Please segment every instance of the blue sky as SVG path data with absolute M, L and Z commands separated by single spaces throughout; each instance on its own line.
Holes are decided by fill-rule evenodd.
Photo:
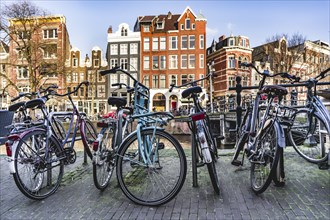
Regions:
M 310 40 L 321 40 L 330 43 L 330 0 L 316 1 L 318 0 L 304 1 L 287 1 L 283 0 L 271 1 L 267 0 L 261 1 L 239 1 L 235 0 L 229 1 L 206 1 L 176 1 L 172 0 L 162 1 L 151 1 L 153 0 L 141 1 L 134 0 L 128 1 L 101 1 L 85 0 L 77 1 L 67 0 L 63 1 L 49 0 L 35 0 L 34 3 L 38 6 L 48 11 L 52 14 L 62 14 L 66 16 L 68 29 L 72 46 L 79 48 L 83 54 L 89 53 L 94 46 L 99 46 L 105 52 L 107 41 L 107 30 L 110 24 L 115 32 L 118 28 L 118 25 L 124 22 L 129 24 L 132 30 L 138 16 L 143 15 L 151 15 L 166 14 L 169 10 L 174 14 L 181 14 L 188 5 L 197 15 L 201 11 L 207 19 L 207 46 L 209 46 L 212 40 L 217 38 L 222 35 L 243 35 L 249 37 L 252 48 L 264 43 L 267 38 L 277 34 L 287 33 L 290 35 L 297 32 L 305 36 Z

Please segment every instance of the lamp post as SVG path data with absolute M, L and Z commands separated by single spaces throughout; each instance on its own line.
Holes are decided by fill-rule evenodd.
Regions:
M 208 65 L 209 71 L 211 75 L 210 76 L 209 83 L 210 81 L 210 101 L 211 113 L 215 112 L 214 111 L 213 100 L 213 77 L 215 69 L 214 68 L 214 61 L 213 61 L 209 64 Z

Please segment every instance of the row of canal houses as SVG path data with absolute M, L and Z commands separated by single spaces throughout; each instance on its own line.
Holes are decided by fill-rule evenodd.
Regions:
M 248 36 L 221 36 L 207 47 L 206 42 L 206 30 L 207 20 L 202 13 L 196 14 L 188 7 L 180 14 L 173 14 L 169 11 L 167 14 L 138 16 L 133 28 L 126 23 L 121 23 L 116 30 L 110 25 L 107 31 L 107 48 L 105 53 L 97 46 L 93 47 L 90 55 L 83 55 L 79 49 L 71 46 L 64 16 L 48 16 L 49 24 L 40 30 L 43 35 L 42 39 L 53 47 L 46 47 L 42 52 L 43 59 L 49 63 L 64 62 L 63 74 L 54 73 L 49 75 L 45 80 L 44 84 L 57 83 L 65 91 L 73 91 L 81 81 L 88 80 L 92 84 L 87 88 L 81 88 L 73 97 L 80 110 L 92 115 L 102 114 L 110 111 L 112 107 L 107 105 L 107 97 L 112 96 L 128 98 L 127 89 L 115 87 L 111 85 L 120 81 L 132 87 L 132 80 L 124 73 L 112 74 L 105 77 L 100 76 L 99 71 L 117 66 L 130 72 L 132 76 L 150 88 L 150 109 L 170 111 L 189 105 L 190 100 L 181 98 L 182 89 L 175 89 L 170 93 L 168 89 L 171 84 L 180 85 L 190 81 L 202 78 L 212 71 L 217 75 L 212 80 L 213 96 L 213 102 L 225 99 L 233 93 L 227 89 L 235 85 L 235 76 L 242 76 L 242 86 L 256 85 L 260 79 L 258 75 L 250 69 L 238 66 L 240 62 L 254 62 L 259 70 L 268 70 L 272 73 L 280 71 L 286 60 L 276 59 L 268 59 L 270 49 L 281 57 L 285 54 L 290 54 L 290 49 L 285 38 L 267 44 L 252 48 Z M 306 78 L 315 75 L 322 68 L 329 65 L 330 48 L 328 44 L 321 41 L 305 41 L 302 46 L 305 52 L 292 69 L 294 73 Z M 6 74 L 14 82 L 20 91 L 30 91 L 28 70 L 24 68 L 24 60 L 17 66 L 6 66 L 2 60 L 7 60 L 13 63 L 19 55 L 19 49 L 11 41 L 8 47 L 2 41 L 0 49 L 1 63 L 1 72 Z M 9 99 L 18 93 L 11 89 L 2 91 L 0 108 L 6 108 L 9 103 Z M 50 110 L 61 111 L 68 109 L 68 105 L 62 100 L 55 99 L 48 102 Z M 202 96 L 205 104 L 210 101 L 210 85 L 206 81 L 201 83 L 203 90 Z M 2 76 L 0 90 L 4 90 L 7 84 L 6 79 Z M 282 79 L 274 79 L 271 83 L 280 84 Z M 47 51 L 55 46 L 56 50 Z M 252 94 L 248 90 L 245 94 Z

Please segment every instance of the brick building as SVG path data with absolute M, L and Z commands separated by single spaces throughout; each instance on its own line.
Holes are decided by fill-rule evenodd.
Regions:
M 243 86 L 251 85 L 251 73 L 250 69 L 244 67 L 240 67 L 240 62 L 251 62 L 252 58 L 252 51 L 248 37 L 242 36 L 231 36 L 229 37 L 221 36 L 218 41 L 213 41 L 211 45 L 207 50 L 207 61 L 208 65 L 212 67 L 216 75 L 213 81 L 214 86 L 213 95 L 215 99 L 219 100 L 223 100 L 227 97 L 235 93 L 235 91 L 228 91 L 228 88 L 236 85 L 236 76 L 242 76 L 242 82 L 241 82 Z M 249 91 L 241 93 L 249 93 Z
M 9 100 L 8 91 L 6 90 L 7 82 L 6 78 L 8 77 L 8 66 L 9 52 L 9 48 L 7 44 L 6 44 L 2 41 L 0 41 L 0 110 L 2 109 L 6 109 L 8 106 Z
M 167 111 L 177 109 L 181 106 L 186 104 L 187 100 L 181 100 L 181 90 L 175 90 L 171 93 L 168 91 L 170 84 L 180 85 L 192 80 L 198 79 L 204 76 L 206 71 L 205 62 L 206 19 L 202 14 L 196 15 L 188 6 L 181 14 L 173 14 L 169 11 L 167 14 L 155 15 L 147 15 L 138 17 L 133 30 L 141 33 L 141 80 L 147 87 L 151 88 L 150 93 L 151 101 L 150 108 L 158 111 L 163 110 Z

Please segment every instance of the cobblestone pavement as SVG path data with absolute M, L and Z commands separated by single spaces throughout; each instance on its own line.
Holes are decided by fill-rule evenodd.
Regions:
M 111 181 L 111 185 L 103 192 L 98 191 L 93 184 L 91 162 L 86 165 L 82 165 L 82 154 L 80 153 L 76 163 L 65 167 L 65 176 L 59 189 L 54 195 L 42 201 L 33 201 L 24 196 L 17 188 L 12 177 L 9 173 L 7 162 L 0 156 L 0 220 L 11 219 L 330 219 L 330 170 L 319 170 L 317 166 L 305 161 L 292 151 L 286 149 L 285 156 L 286 184 L 283 188 L 278 188 L 272 185 L 261 195 L 255 195 L 250 188 L 248 162 L 242 169 L 238 169 L 230 164 L 231 156 L 227 151 L 221 151 L 222 156 L 216 167 L 221 181 L 221 195 L 214 195 L 206 167 L 198 168 L 198 180 L 199 186 L 196 188 L 192 187 L 191 160 L 189 152 L 187 154 L 189 170 L 185 184 L 181 191 L 174 200 L 160 207 L 145 207 L 134 204 L 123 195 L 116 182 L 115 177 Z

